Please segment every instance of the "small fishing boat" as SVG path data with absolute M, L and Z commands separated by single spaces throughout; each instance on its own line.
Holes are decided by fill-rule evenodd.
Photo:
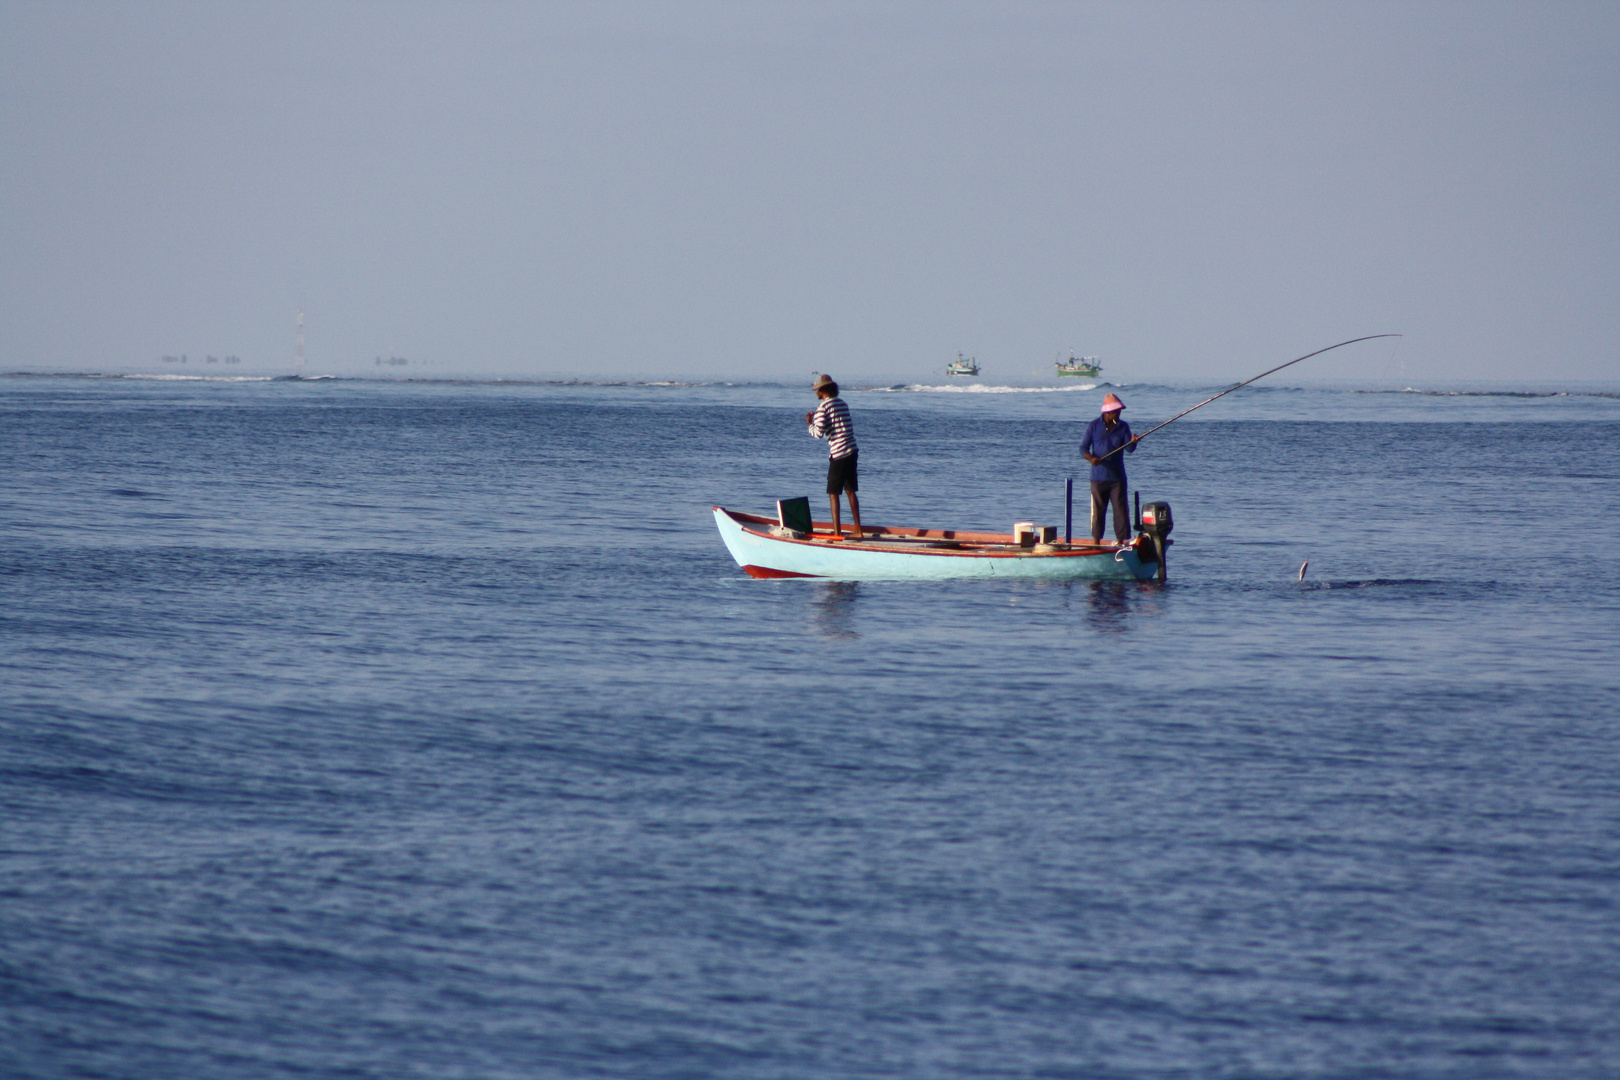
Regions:
M 1095 356 L 1087 357 L 1076 357 L 1072 349 L 1067 361 L 1059 360 L 1056 364 L 1056 372 L 1059 377 L 1067 376 L 1092 377 L 1099 375 L 1102 369 Z
M 958 352 L 958 358 L 947 365 L 946 372 L 947 376 L 979 376 L 979 368 L 975 358 L 964 358 L 962 354 Z
M 732 556 L 747 574 L 756 578 L 814 577 L 853 580 L 988 578 L 1026 580 L 1142 580 L 1161 575 L 1163 545 L 1171 540 L 1143 534 L 1128 542 L 1038 543 L 1033 531 L 1020 536 L 945 529 L 866 527 L 861 537 L 833 534 L 830 523 L 815 521 L 809 531 L 788 528 L 767 517 L 714 507 L 713 512 L 721 535 Z
M 866 528 L 860 536 L 835 533 L 829 523 L 811 521 L 808 497 L 779 500 L 777 519 L 712 507 L 718 529 L 729 551 L 747 574 L 756 578 L 827 578 L 849 580 L 991 578 L 1026 580 L 1120 579 L 1166 581 L 1166 557 L 1173 525 L 1169 503 L 1158 502 L 1137 506 L 1135 539 L 1120 543 L 1056 541 L 1056 527 L 1020 523 L 1010 535 L 955 530 L 884 527 Z M 1346 341 L 1303 355 L 1234 385 L 1176 414 L 1138 436 L 1138 441 L 1242 387 L 1322 353 L 1364 341 L 1402 335 L 1377 333 Z M 1073 477 L 1065 483 L 1066 520 L 1072 511 Z M 1103 457 L 1125 450 L 1124 444 Z

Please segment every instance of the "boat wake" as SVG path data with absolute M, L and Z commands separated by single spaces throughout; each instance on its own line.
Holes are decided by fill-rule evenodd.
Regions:
M 1353 390 L 1358 394 L 1404 394 L 1441 397 L 1522 398 L 1588 397 L 1597 398 L 1620 398 L 1620 392 L 1587 391 L 1463 391 L 1431 390 L 1409 387 L 1398 390 Z
M 1034 394 L 1091 391 L 1109 383 L 1085 383 L 1071 386 L 1029 387 L 986 385 L 979 384 L 959 385 L 904 384 L 882 387 L 856 388 L 871 392 L 945 393 L 960 394 Z
M 1376 579 L 1332 581 L 1303 581 L 1300 587 L 1304 591 L 1390 587 L 1431 587 L 1448 583 L 1431 579 Z
M 110 376 L 114 378 L 148 381 L 188 381 L 231 382 L 250 382 L 271 381 L 273 376 L 225 376 L 153 373 L 151 374 L 126 374 Z

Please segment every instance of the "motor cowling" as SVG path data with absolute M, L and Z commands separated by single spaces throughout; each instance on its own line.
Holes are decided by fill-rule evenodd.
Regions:
M 1144 534 L 1162 540 L 1169 536 L 1173 528 L 1171 508 L 1167 502 L 1153 502 L 1141 506 L 1139 529 Z

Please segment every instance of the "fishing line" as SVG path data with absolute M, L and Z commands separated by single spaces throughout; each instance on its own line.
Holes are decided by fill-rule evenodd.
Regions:
M 1390 372 L 1390 368 L 1394 365 L 1395 361 L 1401 342 L 1398 340 L 1392 344 L 1390 356 L 1382 377 L 1387 378 Z M 1404 357 L 1401 357 L 1400 377 L 1403 381 L 1405 377 L 1404 362 Z

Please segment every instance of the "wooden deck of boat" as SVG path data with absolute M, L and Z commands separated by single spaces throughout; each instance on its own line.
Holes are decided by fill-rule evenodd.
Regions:
M 778 523 L 769 517 L 728 510 L 728 514 L 745 527 L 767 538 L 789 542 L 834 545 L 863 550 L 917 550 L 1012 553 L 1037 551 L 1041 554 L 1110 554 L 1122 547 L 1132 547 L 1134 542 L 1124 544 L 1087 542 L 1041 545 L 1037 550 L 1016 544 L 1013 535 L 950 529 L 930 529 L 886 526 L 866 526 L 860 539 L 855 537 L 852 528 L 834 534 L 831 522 L 814 521 L 812 533 L 792 538 L 778 536 L 771 531 Z

